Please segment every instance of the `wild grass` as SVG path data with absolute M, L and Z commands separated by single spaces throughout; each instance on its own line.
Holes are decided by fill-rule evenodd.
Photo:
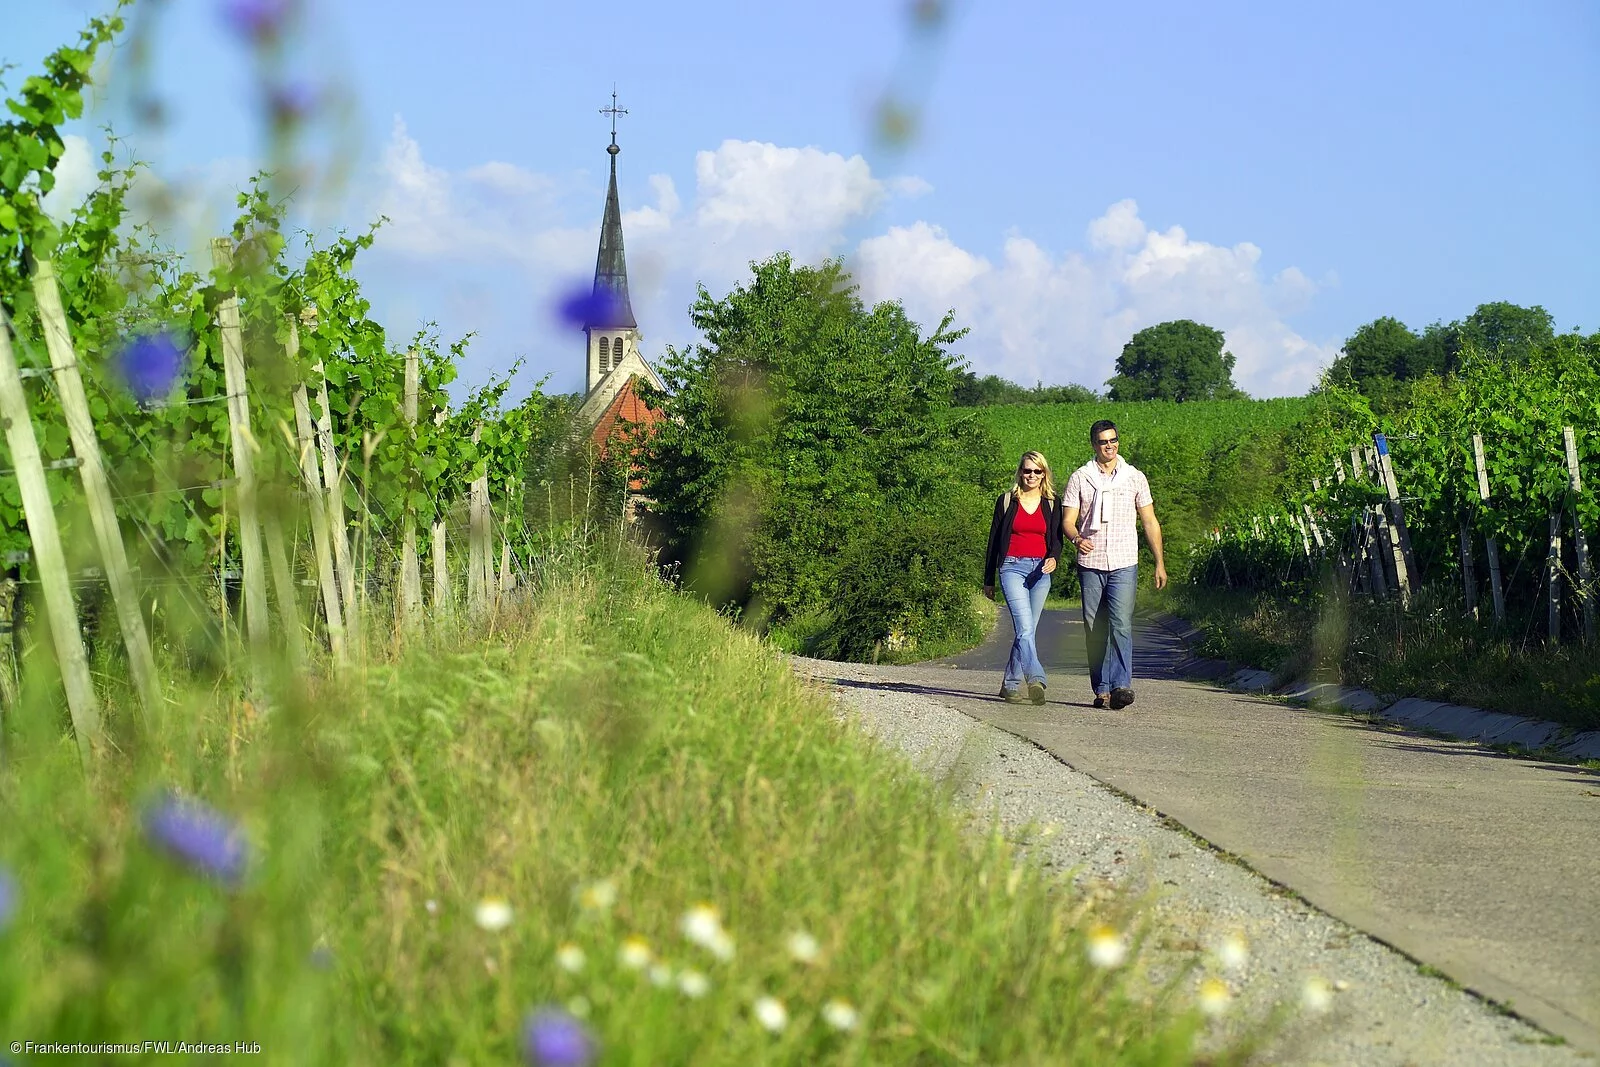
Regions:
M 1185 583 L 1172 588 L 1164 606 L 1206 631 L 1202 652 L 1237 664 L 1275 671 L 1281 679 L 1308 678 L 1366 688 L 1381 693 L 1429 698 L 1555 722 L 1579 730 L 1600 729 L 1600 651 L 1578 641 L 1552 647 L 1544 642 L 1531 620 L 1514 620 L 1500 627 L 1465 616 L 1458 595 L 1429 586 L 1414 596 L 1410 611 L 1401 611 L 1396 601 L 1377 602 L 1326 591 L 1287 599 L 1273 593 L 1213 589 Z
M 1152 982 L 1136 952 L 1118 967 L 1107 945 L 1140 941 L 1132 904 L 1080 896 L 988 827 L 971 825 L 901 760 L 871 745 L 761 642 L 659 583 L 626 553 L 547 575 L 538 597 L 497 617 L 415 638 L 340 678 L 272 676 L 247 701 L 223 684 L 181 688 L 147 734 L 114 708 L 108 744 L 86 776 L 52 706 L 35 701 L 10 717 L 0 792 L 8 832 L 0 843 L 0 1019 L 11 1038 L 35 1041 L 258 1041 L 268 1061 L 303 1064 L 476 1064 L 516 1059 L 527 1014 L 545 1005 L 591 1035 L 605 1064 L 1173 1064 L 1195 1062 L 1206 1025 L 1187 980 Z M 207 852 L 152 837 L 148 812 L 170 790 L 219 812 L 247 845 L 246 871 L 236 883 L 206 870 Z M 1206 1063 L 1241 1062 L 1247 1049 L 1206 1052 Z M 817 942 L 809 963 L 795 956 L 797 931 Z M 699 927 L 686 939 L 683 916 L 703 903 Z

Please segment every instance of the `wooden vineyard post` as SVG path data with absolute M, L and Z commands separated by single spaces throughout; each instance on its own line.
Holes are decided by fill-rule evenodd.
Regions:
M 326 373 L 320 362 L 312 369 L 318 380 L 318 400 L 320 411 L 315 420 L 316 434 L 322 469 L 322 479 L 325 487 L 327 512 L 334 557 L 334 565 L 338 574 L 346 635 L 350 643 L 359 648 L 361 632 L 360 606 L 355 597 L 355 579 L 344 512 L 342 473 L 332 434 L 332 414 L 328 398 Z
M 1574 546 L 1577 571 L 1577 593 L 1582 615 L 1585 642 L 1593 642 L 1595 635 L 1594 592 L 1585 536 L 1578 504 L 1581 493 L 1581 476 L 1579 468 L 1574 429 L 1568 426 L 1563 428 L 1564 446 L 1569 478 L 1569 492 L 1571 500 Z
M 1385 570 L 1381 553 L 1374 548 L 1379 539 L 1381 517 L 1376 508 L 1367 508 L 1363 540 L 1363 554 L 1366 558 L 1369 570 L 1371 594 L 1376 599 L 1381 600 L 1387 597 Z
M 506 483 L 504 500 L 505 504 L 505 517 L 501 523 L 501 539 L 500 572 L 498 578 L 498 591 L 502 597 L 515 590 L 515 575 L 512 568 L 510 537 L 510 514 L 515 497 L 516 479 L 508 478 Z
M 1475 621 L 1478 617 L 1477 596 L 1477 586 L 1469 526 L 1466 520 L 1462 518 L 1459 531 L 1459 543 L 1464 599 L 1467 612 Z
M 432 612 L 435 618 L 453 610 L 454 605 L 446 554 L 446 519 L 442 509 L 436 506 L 436 517 L 433 523 L 430 545 L 433 575 L 433 587 L 431 601 Z M 434 423 L 436 427 L 444 425 L 448 418 L 448 407 L 434 411 Z
M 467 593 L 469 610 L 476 614 L 484 608 L 488 592 L 484 579 L 484 564 L 488 548 L 486 475 L 471 481 L 469 488 L 468 569 L 467 580 Z M 481 425 L 474 428 L 472 440 L 475 444 L 481 439 Z
M 280 517 L 276 509 L 269 507 L 263 515 L 263 533 L 281 620 L 286 633 L 288 652 L 293 669 L 298 673 L 303 673 L 307 662 L 307 653 L 292 568 L 285 544 Z
M 1547 590 L 1547 639 L 1550 644 L 1558 644 L 1560 639 L 1561 533 L 1561 516 L 1559 512 L 1552 512 L 1549 517 L 1549 544 L 1546 568 Z
M 1418 578 L 1416 563 L 1405 521 L 1404 508 L 1398 492 L 1386 436 L 1376 432 L 1373 436 L 1376 468 L 1382 485 L 1388 498 L 1391 521 L 1389 528 L 1391 542 L 1390 547 L 1394 555 L 1396 582 L 1403 605 L 1408 604 L 1414 584 Z
M 1338 484 L 1343 484 L 1346 480 L 1346 474 L 1341 456 L 1336 455 L 1334 458 L 1336 480 Z
M 72 594 L 66 562 L 21 378 L 12 347 L 7 321 L 0 317 L 0 411 L 23 505 L 23 511 L 38 568 L 56 657 L 62 678 L 80 757 L 87 767 L 100 732 L 100 716 Z
M 417 548 L 416 512 L 410 498 L 415 489 L 415 470 L 408 472 L 406 489 L 407 497 L 403 509 L 401 557 L 399 583 L 401 617 L 408 624 L 414 623 L 420 614 L 422 599 L 420 567 Z M 407 353 L 404 372 L 403 417 L 411 453 L 415 452 L 420 366 L 417 351 L 412 349 Z
M 52 262 L 38 260 L 32 282 L 58 394 L 70 434 L 101 559 L 113 597 L 134 686 L 148 721 L 160 702 L 160 690 L 151 645 L 115 511 Z
M 329 639 L 329 647 L 336 663 L 342 663 L 346 652 L 339 590 L 333 564 L 327 506 L 319 465 L 316 456 L 315 434 L 310 413 L 308 390 L 303 382 L 298 382 L 293 393 L 298 463 L 308 496 L 314 551 L 317 559 L 319 583 Z M 299 349 L 298 323 L 290 315 L 287 350 L 291 366 L 297 362 Z
M 249 642 L 256 650 L 264 647 L 268 639 L 265 580 L 254 482 L 253 449 L 244 366 L 241 320 L 237 294 L 231 292 L 224 296 L 217 308 L 216 316 L 221 338 L 233 465 L 236 479 L 236 493 L 245 598 L 244 606 Z M 211 244 L 213 265 L 224 272 L 232 267 L 233 250 L 230 238 L 217 238 Z
M 1324 552 L 1326 548 L 1324 536 L 1308 504 L 1302 504 L 1305 519 L 1315 540 L 1319 553 Z
M 1496 625 L 1503 624 L 1505 617 L 1505 605 L 1497 543 L 1492 534 L 1486 537 L 1486 553 L 1488 562 L 1491 598 Z M 1472 440 L 1480 504 L 1487 504 L 1490 494 L 1482 435 L 1474 433 Z
M 1353 446 L 1350 451 L 1351 469 L 1351 475 L 1352 479 L 1360 477 L 1365 465 L 1359 447 Z

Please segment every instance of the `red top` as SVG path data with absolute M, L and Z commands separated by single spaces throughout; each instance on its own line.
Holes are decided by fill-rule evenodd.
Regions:
M 1047 555 L 1045 510 L 1041 499 L 1039 506 L 1030 514 L 1019 504 L 1016 511 L 1006 555 L 1027 558 L 1043 558 Z

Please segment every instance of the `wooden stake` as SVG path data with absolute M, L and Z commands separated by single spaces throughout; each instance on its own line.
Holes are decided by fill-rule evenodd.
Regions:
M 1399 494 L 1385 434 L 1374 433 L 1374 454 L 1380 479 L 1388 498 L 1392 521 L 1390 528 L 1398 586 L 1403 604 L 1408 603 L 1414 584 L 1420 579 L 1405 520 L 1404 507 Z
M 336 663 L 343 663 L 346 653 L 340 596 L 331 550 L 327 501 L 316 455 L 315 434 L 310 413 L 308 391 L 303 381 L 296 385 L 293 395 L 298 462 L 308 497 L 314 552 L 317 559 L 319 584 L 331 652 Z M 287 350 L 291 365 L 297 361 L 299 349 L 298 322 L 290 315 Z
M 39 573 L 57 662 L 63 682 L 80 757 L 87 768 L 92 758 L 93 745 L 100 735 L 100 715 L 87 661 L 58 528 L 19 370 L 16 362 L 6 322 L 0 318 L 0 412 L 23 505 L 23 511 Z
M 1478 619 L 1477 590 L 1474 562 L 1469 526 L 1464 518 L 1459 525 L 1459 546 L 1464 598 L 1467 613 L 1474 619 Z
M 1491 597 L 1496 625 L 1503 624 L 1505 619 L 1505 607 L 1500 564 L 1496 539 L 1491 535 L 1486 537 L 1486 553 L 1488 560 Z M 1490 491 L 1487 474 L 1482 434 L 1474 434 L 1472 438 L 1474 457 L 1481 506 L 1489 501 Z
M 244 610 L 250 646 L 258 650 L 265 648 L 268 638 L 267 602 L 253 464 L 255 442 L 251 432 L 242 339 L 242 331 L 237 294 L 230 292 L 221 300 L 216 313 L 221 338 L 233 465 L 235 473 L 240 548 L 243 564 Z M 233 247 L 230 238 L 217 238 L 211 244 L 213 265 L 224 272 L 232 267 Z
M 113 597 L 133 683 L 146 717 L 146 728 L 160 701 L 160 687 L 138 591 L 134 584 L 90 412 L 52 262 L 39 259 L 31 280 L 63 411 L 72 442 L 101 559 Z
M 1552 644 L 1558 644 L 1560 640 L 1561 532 L 1561 516 L 1559 512 L 1552 512 L 1549 517 L 1549 547 L 1547 557 L 1547 640 Z
M 400 605 L 402 618 L 408 623 L 414 623 L 420 615 L 422 600 L 421 577 L 417 546 L 416 512 L 409 498 L 415 487 L 415 472 L 409 471 L 407 483 L 407 500 L 404 506 L 403 517 L 400 572 Z M 418 418 L 420 365 L 418 353 L 413 349 L 407 352 L 404 375 L 403 417 L 410 446 L 414 452 L 416 440 L 416 423 Z
M 1308 504 L 1302 504 L 1305 519 L 1314 537 L 1319 553 L 1324 552 L 1326 548 L 1324 536 Z
M 315 421 L 328 512 L 329 534 L 333 547 L 335 567 L 338 573 L 347 637 L 352 645 L 359 647 L 361 630 L 360 605 L 356 602 L 355 577 L 344 510 L 342 472 L 332 433 L 332 414 L 328 399 L 326 376 L 322 363 L 318 363 L 312 370 L 318 381 L 318 401 L 320 409 Z
M 467 593 L 469 610 L 475 613 L 481 611 L 485 606 L 488 592 L 484 578 L 484 562 L 488 549 L 487 512 L 487 475 L 472 480 L 469 487 L 469 508 Z M 481 425 L 474 428 L 472 440 L 476 443 L 481 439 Z
M 1585 642 L 1593 642 L 1595 635 L 1594 591 L 1585 537 L 1578 505 L 1582 487 L 1574 430 L 1571 426 L 1563 427 L 1564 444 L 1569 477 L 1574 543 L 1577 572 L 1577 592 L 1582 614 Z
M 433 589 L 431 607 L 436 618 L 442 613 L 450 611 L 453 607 L 446 553 L 446 524 L 444 519 L 440 518 L 433 523 L 431 550 L 433 569 Z
M 1334 458 L 1336 479 L 1337 483 L 1342 484 L 1346 481 L 1346 474 L 1342 458 L 1336 455 Z
M 1351 479 L 1357 479 L 1361 477 L 1364 465 L 1359 447 L 1352 446 L 1350 451 L 1351 469 Z

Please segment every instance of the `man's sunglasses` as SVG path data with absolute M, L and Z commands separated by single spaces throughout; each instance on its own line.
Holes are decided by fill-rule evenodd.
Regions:
M 1095 442 L 1097 446 L 1105 446 L 1116 445 L 1119 439 L 1114 437 L 1107 439 L 1102 439 Z

